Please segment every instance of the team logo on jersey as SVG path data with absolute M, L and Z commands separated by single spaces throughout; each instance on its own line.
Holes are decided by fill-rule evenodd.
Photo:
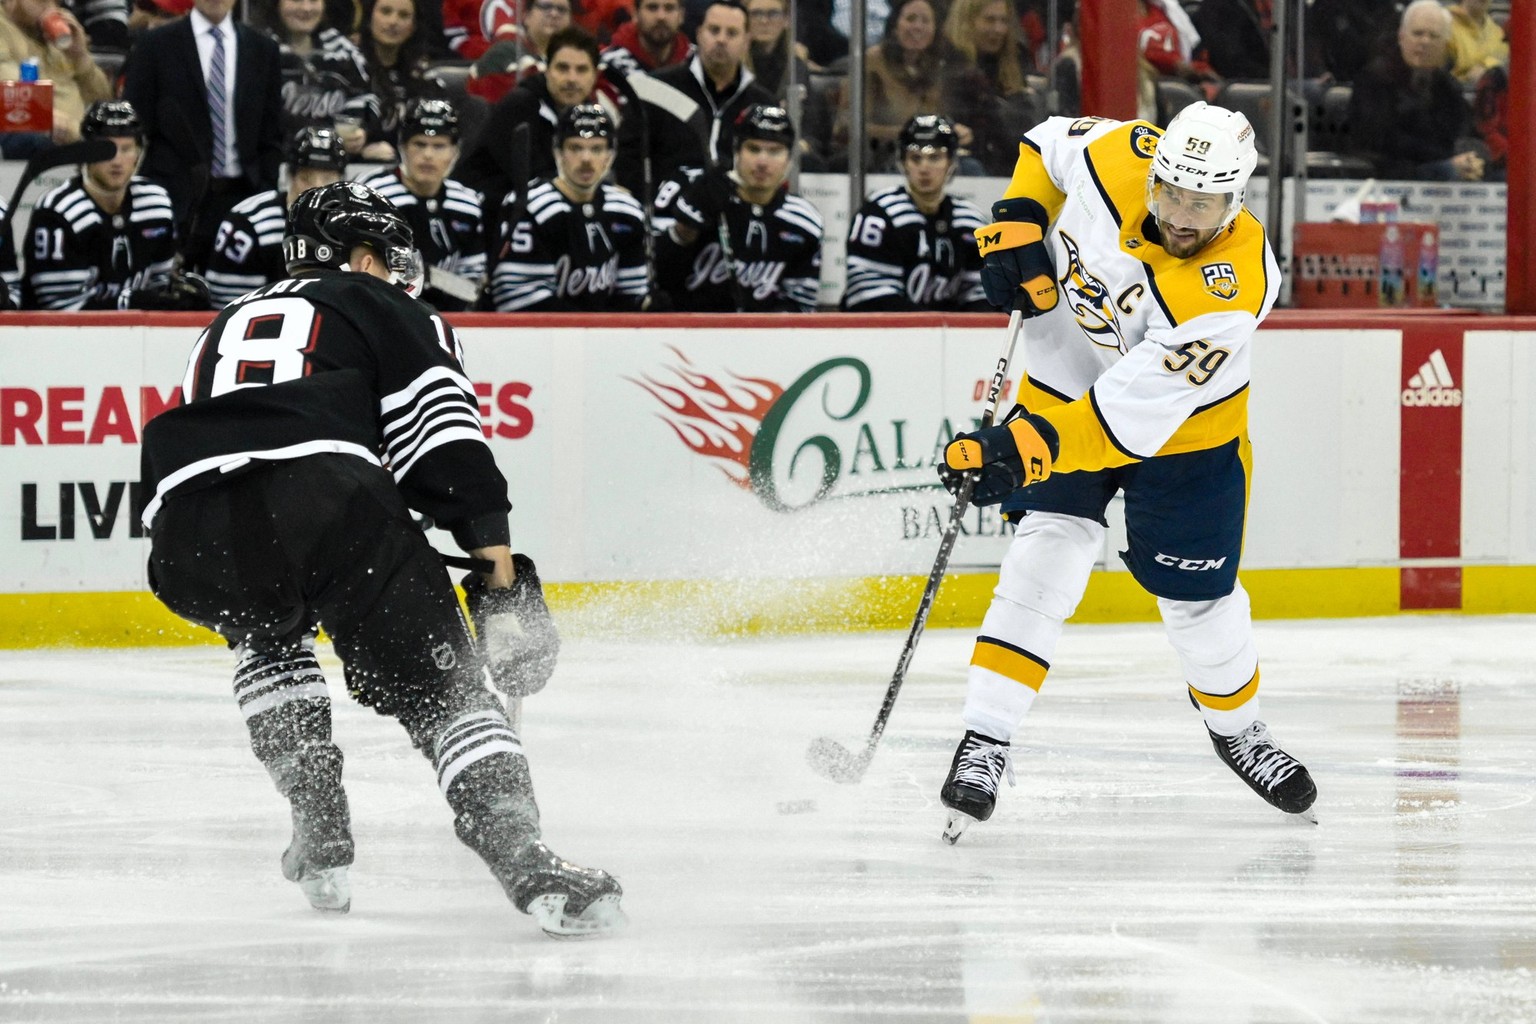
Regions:
M 1202 265 L 1201 270 L 1206 291 L 1218 298 L 1229 301 L 1235 298 L 1239 290 L 1235 269 L 1232 264 L 1225 262 Z
M 1125 353 L 1127 349 L 1113 297 L 1108 286 L 1085 267 L 1080 249 L 1074 238 L 1062 231 L 1059 236 L 1068 253 L 1067 265 L 1060 279 L 1068 304 L 1081 328 L 1092 342 Z
M 1153 156 L 1161 135 L 1157 130 L 1145 125 L 1135 125 L 1130 135 L 1130 144 L 1133 151 L 1137 156 L 1149 159 Z

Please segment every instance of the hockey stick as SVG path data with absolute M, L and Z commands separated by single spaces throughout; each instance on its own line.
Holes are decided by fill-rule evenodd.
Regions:
M 863 750 L 856 754 L 828 736 L 817 737 L 806 752 L 809 763 L 816 772 L 836 782 L 856 783 L 861 780 L 871 761 L 885 729 L 941 584 L 957 539 L 961 520 L 969 505 L 977 474 L 968 472 L 958 494 L 914 618 L 893 675 Z M 1016 309 L 1010 316 L 1004 348 L 997 362 L 989 387 L 986 406 L 980 424 L 983 429 L 995 423 L 1005 380 L 1021 330 L 1023 314 Z
M 0 238 L 6 234 L 17 211 L 22 195 L 38 176 L 57 167 L 101 162 L 113 159 L 116 153 L 115 143 L 110 139 L 87 139 L 55 147 L 36 154 L 27 161 L 0 220 Z

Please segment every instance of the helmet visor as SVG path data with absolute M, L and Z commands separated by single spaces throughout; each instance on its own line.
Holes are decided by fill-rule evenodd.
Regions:
M 1242 197 L 1237 193 L 1208 193 L 1189 190 L 1163 181 L 1154 174 L 1149 175 L 1147 191 L 1147 208 L 1155 219 L 1175 227 L 1199 230 L 1218 229 L 1231 222 L 1241 207 Z

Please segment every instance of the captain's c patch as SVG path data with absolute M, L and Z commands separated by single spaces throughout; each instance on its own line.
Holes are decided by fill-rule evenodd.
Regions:
M 1234 267 L 1231 263 L 1219 262 L 1201 266 L 1201 270 L 1206 291 L 1223 300 L 1230 301 L 1236 297 L 1239 290 Z

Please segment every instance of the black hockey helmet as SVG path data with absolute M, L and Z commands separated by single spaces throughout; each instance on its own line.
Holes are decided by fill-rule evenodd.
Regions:
M 145 140 L 145 128 L 142 120 L 130 102 L 121 99 L 97 101 L 91 104 L 84 115 L 80 127 L 80 134 L 83 139 L 132 137 L 142 145 Z
M 365 244 L 379 252 L 392 273 L 404 279 L 419 262 L 409 224 L 386 198 L 372 189 L 353 181 L 338 181 L 310 189 L 298 196 L 289 210 L 289 227 L 283 241 L 285 265 L 289 274 L 320 268 L 339 268 L 346 264 L 354 247 Z
M 397 131 L 398 144 L 402 147 L 410 139 L 417 136 L 445 136 L 456 145 L 460 139 L 460 119 L 457 111 L 449 100 L 434 98 L 416 98 L 407 102 L 399 120 Z
M 780 143 L 793 150 L 796 135 L 794 126 L 786 109 L 778 105 L 754 104 L 741 112 L 736 119 L 733 131 L 733 146 L 738 149 L 744 141 L 752 139 Z
M 555 135 L 556 147 L 569 138 L 607 139 L 612 147 L 616 137 L 616 127 L 612 118 L 600 104 L 594 103 L 573 104 L 560 116 Z
M 898 154 L 903 154 L 910 149 L 943 149 L 952 160 L 959 151 L 959 138 L 953 122 L 941 115 L 923 114 L 911 118 L 902 128 L 898 138 Z
M 335 171 L 344 174 L 347 168 L 347 155 L 340 137 L 332 128 L 320 126 L 307 126 L 299 130 L 290 141 L 286 155 L 286 160 L 291 170 L 303 168 L 315 168 Z

